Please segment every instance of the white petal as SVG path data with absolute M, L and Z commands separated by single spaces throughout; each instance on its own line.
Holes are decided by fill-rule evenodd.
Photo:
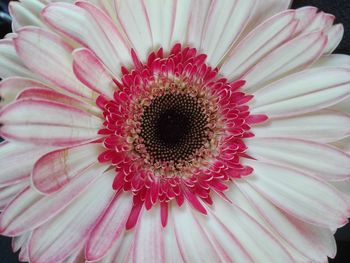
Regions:
M 326 55 L 321 57 L 316 63 L 311 66 L 314 67 L 329 67 L 333 66 L 337 67 L 350 66 L 350 57 L 349 55 L 341 54 L 329 54 L 331 55 Z
M 289 41 L 273 51 L 255 65 L 245 74 L 241 77 L 248 83 L 244 86 L 244 90 L 252 92 L 284 76 L 306 68 L 321 57 L 326 46 L 327 42 L 327 37 L 321 32 L 314 32 L 312 33 L 304 34 Z
M 257 1 L 253 0 L 221 0 L 217 1 L 213 1 L 211 5 L 206 19 L 201 46 L 201 50 L 204 50 L 208 57 L 207 61 L 211 66 L 216 67 L 220 61 L 229 50 L 229 49 L 237 39 L 247 24 Z
M 14 184 L 8 186 L 2 187 L 0 187 L 0 211 L 1 211 L 9 204 L 11 200 L 15 198 L 15 196 L 29 186 L 29 178 L 28 180 Z
M 305 222 L 322 227 L 333 229 L 342 226 L 347 223 L 347 218 L 350 214 L 349 204 L 346 204 L 339 193 L 330 185 L 323 181 L 294 170 L 284 167 L 257 161 L 248 160 L 244 162 L 255 170 L 252 174 L 244 179 L 249 184 L 271 202 L 281 209 Z
M 219 71 L 226 77 L 230 79 L 237 79 L 240 77 L 256 64 L 264 57 L 283 43 L 291 37 L 294 32 L 298 22 L 295 18 L 295 11 L 289 10 L 272 17 L 257 27 L 242 40 L 228 55 L 225 59 Z
M 350 95 L 350 69 L 343 67 L 329 67 L 327 68 L 319 68 L 307 70 L 297 73 L 275 82 L 268 86 L 258 91 L 254 94 L 254 99 L 251 103 L 252 113 L 265 113 L 269 118 L 274 117 L 280 117 L 293 116 L 304 113 L 312 112 L 335 104 L 343 100 L 346 96 Z
M 60 37 L 48 31 L 39 28 L 31 27 L 26 27 L 18 30 L 18 35 L 14 40 L 16 50 L 23 63 L 34 72 L 55 84 L 56 86 L 74 94 L 90 99 L 94 99 L 94 95 L 93 92 L 80 84 L 75 77 L 72 70 L 72 48 L 65 43 Z
M 284 118 L 272 119 L 262 124 L 254 126 L 253 130 L 252 130 L 256 137 L 276 137 L 295 138 L 327 143 L 339 140 L 350 134 L 350 117 L 346 114 L 339 112 L 327 110 L 322 110 L 312 113 Z
M 259 160 L 271 162 L 290 167 L 323 179 L 333 181 L 350 179 L 350 155 L 334 147 L 324 144 L 308 141 L 296 139 L 284 138 L 263 137 L 259 138 L 252 138 L 246 141 L 246 144 L 248 148 L 248 154 Z
M 68 257 L 73 250 L 80 246 L 82 242 L 86 239 L 92 227 L 96 224 L 97 220 L 109 203 L 114 194 L 114 192 L 111 186 L 113 181 L 113 176 L 105 174 L 105 176 L 100 176 L 98 180 L 86 191 L 69 206 L 58 215 L 47 223 L 40 227 L 34 230 L 29 242 L 29 252 L 30 260 L 39 263 L 58 262 Z

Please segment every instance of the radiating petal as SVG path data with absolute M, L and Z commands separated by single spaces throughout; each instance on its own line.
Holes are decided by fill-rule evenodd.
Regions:
M 35 74 L 31 72 L 28 68 L 25 67 L 20 59 L 17 54 L 12 39 L 4 39 L 0 40 L 0 78 L 6 78 L 14 76 L 18 76 L 28 78 L 34 78 L 35 80 Z
M 97 133 L 102 125 L 102 120 L 83 111 L 74 107 L 55 102 L 42 100 L 19 100 L 3 109 L 0 113 L 0 121 L 3 125 L 0 131 L 2 136 L 9 139 L 13 139 L 21 141 L 50 145 L 61 146 L 75 144 L 99 138 Z
M 252 92 L 288 74 L 304 69 L 320 58 L 327 44 L 327 38 L 323 33 L 318 31 L 302 35 L 289 41 L 276 49 L 260 61 L 258 62 L 246 73 L 241 77 L 248 83 L 244 86 L 244 90 Z
M 87 2 L 79 1 L 74 5 L 63 3 L 56 3 L 49 5 L 43 10 L 42 15 L 46 22 L 51 26 L 57 30 L 81 44 L 90 48 L 117 77 L 120 73 L 120 68 L 122 64 L 129 65 L 131 61 L 129 46 L 112 21 L 107 15 L 91 3 Z
M 52 150 L 52 148 L 48 147 L 39 147 L 31 145 L 23 144 L 19 144 L 7 142 L 2 142 L 0 145 L 0 166 L 2 167 L 0 173 L 0 187 L 6 186 L 20 182 L 29 180 L 30 173 L 33 166 L 36 161 L 43 155 Z
M 100 94 L 105 96 L 110 99 L 113 99 L 113 94 L 116 89 L 116 85 L 113 81 L 113 77 L 112 75 L 92 52 L 91 50 L 85 48 L 74 50 L 73 57 L 73 70 L 77 78 L 85 85 L 94 91 Z
M 323 181 L 289 168 L 257 161 L 245 161 L 246 164 L 251 166 L 254 170 L 253 174 L 245 178 L 246 182 L 250 184 L 255 189 L 271 202 L 281 209 L 290 214 L 305 222 L 322 227 L 333 229 L 342 226 L 347 223 L 347 218 L 350 214 L 349 204 L 346 204 L 338 192 L 330 185 Z
M 136 228 L 134 233 L 135 237 L 133 245 L 133 262 L 152 262 L 163 263 L 168 262 L 165 256 L 163 236 L 162 230 L 162 226 L 159 214 L 160 214 L 160 206 L 154 207 L 149 211 L 144 210 L 140 217 Z
M 203 228 L 215 229 L 213 224 L 220 224 L 222 230 L 226 231 L 226 235 L 230 235 L 238 241 L 240 247 L 236 249 L 241 249 L 243 254 L 246 250 L 250 255 L 245 257 L 249 263 L 251 257 L 253 262 L 274 262 L 277 257 L 282 262 L 293 262 L 291 256 L 286 251 L 278 240 L 271 235 L 266 229 L 250 216 L 236 205 L 223 200 L 218 196 L 214 194 L 213 199 L 215 206 L 209 209 L 207 217 L 201 217 L 202 224 Z M 216 233 L 216 235 L 220 235 L 220 233 Z
M 116 196 L 106 210 L 103 215 L 96 223 L 88 239 L 86 246 L 86 259 L 89 261 L 94 261 L 103 258 L 113 245 L 118 239 L 122 239 L 125 231 L 125 224 L 128 218 L 130 211 L 132 207 L 132 196 L 127 193 L 121 193 Z
M 114 177 L 110 174 L 106 174 L 99 177 L 83 194 L 51 220 L 45 224 L 34 230 L 29 242 L 29 254 L 30 260 L 38 263 L 59 262 L 69 256 L 73 250 L 77 249 L 86 239 L 92 227 L 109 204 L 115 193 L 111 187 Z
M 248 22 L 257 2 L 254 0 L 220 0 L 218 1 L 213 1 L 209 9 L 203 32 L 203 38 L 201 44 L 201 50 L 204 50 L 208 57 L 207 60 L 211 66 L 216 67 L 224 56 L 229 50 L 230 46 L 236 41 Z
M 328 54 L 332 53 L 338 46 L 342 39 L 344 34 L 344 28 L 342 24 L 338 24 L 333 26 L 327 31 L 327 33 L 328 41 L 327 46 L 324 52 Z
M 254 127 L 253 131 L 256 137 L 276 137 L 295 138 L 327 143 L 336 141 L 345 137 L 350 134 L 350 117 L 345 113 L 327 110 L 322 110 L 317 112 L 297 116 L 270 120 L 265 123 L 255 126 Z
M 14 32 L 18 30 L 20 28 L 24 26 L 28 26 L 33 25 L 31 26 L 45 27 L 44 23 L 42 22 L 40 18 L 40 14 L 41 10 L 45 7 L 44 3 L 38 0 L 23 0 L 19 2 L 13 1 L 12 0 L 9 4 L 9 13 L 11 14 L 12 20 L 12 28 Z
M 99 144 L 87 144 L 85 145 L 57 150 L 49 153 L 41 157 L 34 165 L 32 173 L 32 182 L 34 187 L 40 192 L 46 194 L 51 194 L 63 188 L 76 176 L 80 174 L 89 167 L 95 163 L 99 154 L 103 151 L 103 147 Z
M 251 187 L 249 184 L 241 180 L 236 180 L 235 184 L 238 188 L 243 193 L 253 206 L 263 217 L 270 225 L 270 228 L 275 231 L 287 242 L 301 253 L 314 261 L 319 262 L 323 260 L 327 256 L 334 257 L 336 252 L 333 234 L 331 230 L 317 227 L 303 222 L 285 213 L 279 209 Z
M 21 182 L 7 186 L 3 187 L 0 187 L 0 211 L 2 211 L 7 205 L 18 193 L 22 191 L 27 187 L 29 186 L 29 176 L 28 179 Z
M 72 71 L 71 64 L 72 66 L 72 48 L 56 35 L 43 29 L 34 27 L 26 27 L 18 30 L 18 36 L 14 39 L 14 43 L 18 55 L 26 66 L 34 72 L 61 88 L 71 93 L 90 99 L 95 99 L 96 95 L 92 91 L 80 84 L 75 77 Z
M 217 252 L 206 235 L 204 230 L 200 223 L 197 220 L 193 213 L 196 213 L 188 204 L 184 203 L 183 207 L 173 207 L 170 213 L 172 217 L 174 224 L 174 229 L 176 237 L 177 243 L 179 247 L 181 254 L 185 262 L 221 262 Z
M 295 12 L 292 10 L 288 10 L 272 17 L 257 27 L 251 32 L 231 51 L 225 59 L 219 71 L 226 77 L 230 79 L 237 79 L 240 77 L 256 64 L 264 57 L 290 38 L 293 34 L 299 22 L 295 18 Z
M 86 191 L 90 191 L 88 187 L 99 178 L 106 168 L 98 164 L 94 164 L 85 170 L 69 184 L 59 192 L 47 196 L 40 194 L 31 188 L 28 188 L 16 197 L 2 213 L 0 219 L 0 233 L 12 236 L 18 235 L 28 230 L 34 229 L 53 217 L 62 212 L 61 211 Z
M 167 262 L 172 263 L 185 263 L 184 259 L 181 254 L 178 243 L 177 244 L 176 236 L 174 230 L 174 225 L 173 218 L 170 216 L 168 219 L 166 227 L 163 230 L 163 234 L 164 246 L 165 256 L 167 260 Z M 167 212 L 170 213 L 170 210 Z
M 326 68 L 319 68 L 307 70 L 297 73 L 275 82 L 268 86 L 258 91 L 254 94 L 254 100 L 250 102 L 253 113 L 263 113 L 270 117 L 268 118 L 293 116 L 304 113 L 312 112 L 335 104 L 343 100 L 346 96 L 350 95 L 350 69 L 343 67 L 328 67 Z
M 314 67 L 330 67 L 332 66 L 337 67 L 350 66 L 350 57 L 349 55 L 341 54 L 329 54 L 331 55 L 326 55 L 321 57 L 316 63 L 311 66 Z
M 10 77 L 5 79 L 0 82 L 0 98 L 1 96 L 0 106 L 4 106 L 12 102 L 23 89 L 30 87 L 37 87 L 46 88 L 48 87 L 44 84 L 40 82 L 33 79 L 26 78 L 20 77 Z

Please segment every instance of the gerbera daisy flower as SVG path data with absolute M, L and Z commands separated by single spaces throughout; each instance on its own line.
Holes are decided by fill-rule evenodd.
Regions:
M 350 118 L 345 105 L 350 93 L 350 60 L 348 56 L 330 54 L 340 42 L 343 32 L 343 25 L 333 25 L 334 17 L 311 6 L 289 11 L 290 1 L 228 0 L 145 0 L 85 1 L 49 3 L 37 0 L 24 0 L 10 4 L 14 32 L 0 42 L 1 105 L 0 118 L 0 134 L 5 139 L 0 148 L 2 170 L 0 174 L 0 234 L 13 237 L 13 249 L 20 250 L 20 260 L 36 263 L 61 262 L 286 262 L 324 262 L 336 255 L 334 231 L 345 224 L 350 214 L 350 156 L 345 148 L 350 128 Z

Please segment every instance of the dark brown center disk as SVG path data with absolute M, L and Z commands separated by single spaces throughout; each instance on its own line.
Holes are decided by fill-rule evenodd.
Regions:
M 143 138 L 148 153 L 154 161 L 172 161 L 175 163 L 188 160 L 197 150 L 201 148 L 208 139 L 206 134 L 208 121 L 206 115 L 203 111 L 202 106 L 198 103 L 197 98 L 182 94 L 166 94 L 155 98 L 149 106 L 144 108 L 141 124 L 141 132 L 139 136 Z

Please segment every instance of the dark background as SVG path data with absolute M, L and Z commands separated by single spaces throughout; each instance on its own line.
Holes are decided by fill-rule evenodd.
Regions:
M 337 23 L 343 23 L 345 28 L 345 35 L 340 45 L 334 53 L 339 53 L 350 54 L 350 0 L 295 0 L 292 7 L 295 8 L 303 6 L 311 5 L 315 6 L 324 11 L 333 14 L 337 17 Z M 346 263 L 350 262 L 350 224 L 337 231 L 336 236 L 338 248 L 337 257 L 329 262 L 336 263 Z M 11 242 L 10 238 L 0 236 L 0 263 L 18 263 L 18 253 L 14 254 L 11 249 Z M 10 22 L 10 18 L 7 13 L 7 8 L 8 0 L 0 0 L 0 39 L 7 33 L 11 31 Z

